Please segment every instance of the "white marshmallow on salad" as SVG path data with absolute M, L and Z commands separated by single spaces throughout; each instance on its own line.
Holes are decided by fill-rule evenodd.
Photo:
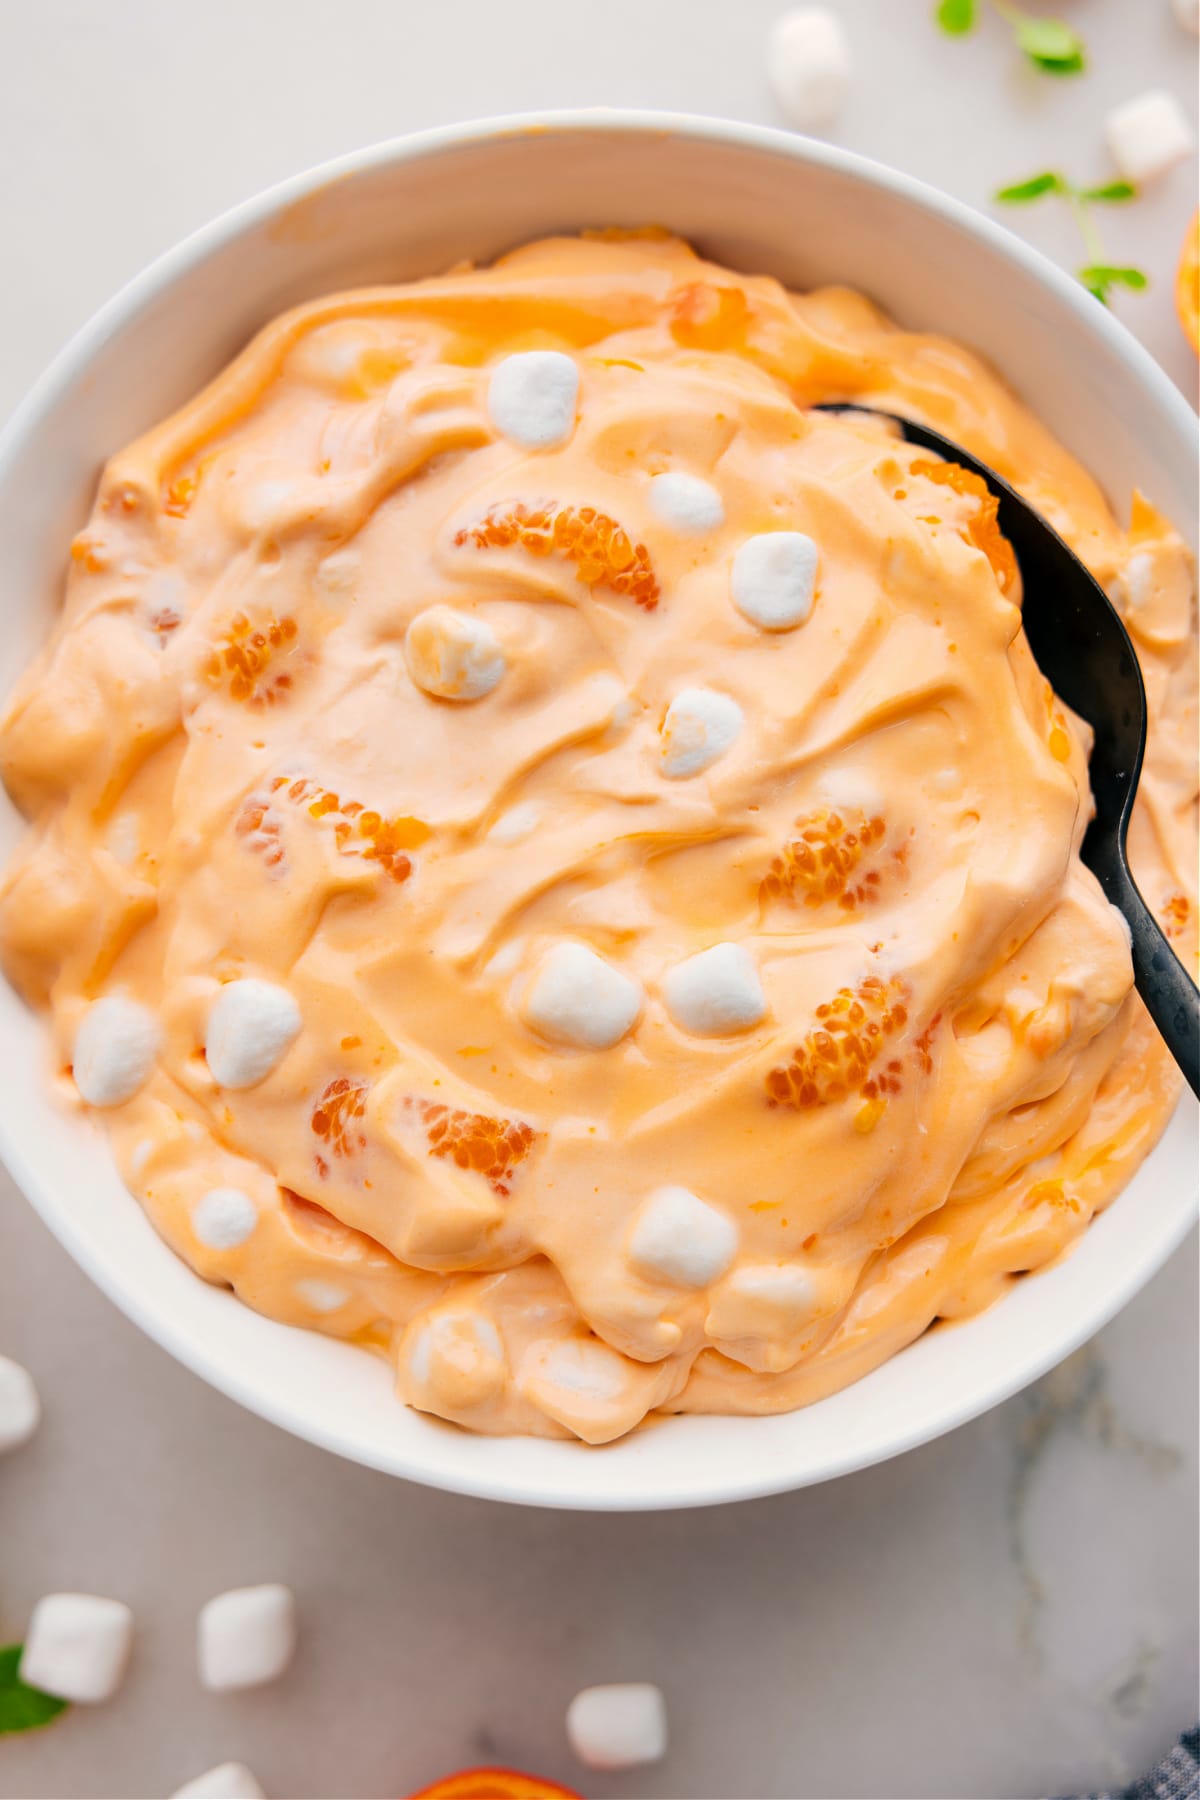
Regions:
M 629 1240 L 629 1256 L 638 1269 L 652 1278 L 660 1278 L 681 1287 L 698 1288 L 707 1286 L 725 1272 L 737 1251 L 738 1233 L 733 1223 L 722 1213 L 682 1186 L 664 1186 L 651 1193 L 639 1212 Z
M 192 1230 L 197 1239 L 208 1248 L 226 1250 L 237 1248 L 249 1239 L 258 1223 L 258 1210 L 253 1200 L 241 1190 L 230 1187 L 209 1189 L 196 1203 L 191 1212 Z
M 128 1606 L 117 1600 L 82 1593 L 68 1592 L 46 1595 L 36 1604 L 26 1635 L 19 1668 L 20 1680 L 61 1699 L 80 1704 L 98 1704 L 111 1698 L 124 1679 L 133 1641 L 133 1615 Z
M 842 106 L 849 84 L 852 66 L 850 48 L 840 20 L 826 7 L 799 7 L 782 15 L 772 26 L 767 45 L 767 76 L 776 100 L 792 125 L 808 133 L 831 124 Z
M 755 961 L 742 945 L 726 942 L 694 955 L 671 968 L 663 979 L 663 998 L 671 1018 L 683 1031 L 706 1037 L 735 1035 L 755 1027 L 767 1013 L 767 1003 Z
M 684 535 L 702 535 L 722 526 L 725 516 L 724 503 L 718 490 L 709 482 L 683 471 L 667 471 L 652 478 L 650 486 L 651 507 L 661 521 Z
M 788 631 L 805 622 L 812 612 L 819 561 L 818 547 L 808 535 L 793 531 L 773 531 L 756 535 L 743 542 L 734 559 L 731 576 L 731 594 L 735 606 L 749 621 L 765 631 Z
M 296 1608 L 292 1591 L 283 1584 L 265 1584 L 223 1592 L 206 1603 L 199 1614 L 197 1628 L 197 1653 L 200 1682 L 211 1691 L 226 1691 L 263 1685 L 280 1677 L 292 1661 L 297 1637 Z
M 100 998 L 88 1008 L 76 1034 L 72 1058 L 72 1072 L 79 1094 L 90 1106 L 107 1107 L 125 1103 L 139 1091 L 151 1075 L 160 1044 L 159 1026 L 151 1013 L 138 1003 L 117 995 Z
M 667 1749 L 667 1718 L 664 1698 L 659 1687 L 646 1683 L 630 1683 L 591 1687 L 578 1693 L 569 1705 L 566 1721 L 567 1737 L 576 1756 L 588 1767 L 600 1770 L 616 1770 L 648 1765 L 662 1759 Z
M 41 1419 L 41 1407 L 37 1389 L 29 1372 L 21 1364 L 0 1355 L 0 1453 L 16 1448 L 30 1439 L 36 1431 Z
M 242 1090 L 258 1084 L 277 1066 L 302 1029 L 301 1015 L 295 999 L 285 988 L 257 978 L 245 978 L 223 985 L 207 1017 L 205 1052 L 210 1070 L 219 1087 Z
M 405 658 L 411 678 L 418 687 L 435 698 L 464 702 L 480 699 L 492 691 L 502 678 L 508 664 L 494 630 L 483 620 L 441 603 L 419 613 L 410 623 L 404 641 Z
M 487 404 L 492 423 L 500 434 L 525 449 L 555 448 L 568 440 L 574 428 L 579 388 L 579 370 L 573 358 L 560 352 L 543 350 L 518 353 L 506 357 L 496 367 L 489 382 Z
M 1104 130 L 1109 151 L 1121 175 L 1129 182 L 1139 184 L 1156 178 L 1188 155 L 1193 145 L 1192 129 L 1178 101 L 1167 90 L 1157 89 L 1140 94 L 1112 109 L 1106 116 Z
M 579 1048 L 603 1049 L 612 1047 L 628 1033 L 640 1014 L 644 997 L 640 985 L 585 945 L 572 941 L 555 945 L 542 960 L 524 996 L 522 1010 L 525 1021 L 533 1030 L 551 1041 Z
M 687 688 L 678 693 L 668 707 L 661 729 L 660 761 L 663 774 L 670 779 L 687 779 L 706 770 L 724 755 L 740 735 L 744 725 L 744 716 L 738 703 L 727 695 L 707 688 Z

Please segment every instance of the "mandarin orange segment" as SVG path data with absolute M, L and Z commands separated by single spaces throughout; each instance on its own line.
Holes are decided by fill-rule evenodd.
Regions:
M 815 909 L 830 901 L 849 912 L 877 897 L 881 887 L 881 871 L 870 867 L 854 879 L 864 859 L 881 844 L 887 831 L 883 817 L 858 814 L 855 818 L 835 810 L 822 810 L 797 821 L 797 833 L 773 861 L 759 888 L 762 900 L 780 898 Z
M 656 608 L 661 590 L 645 544 L 635 543 L 617 521 L 593 507 L 560 506 L 555 500 L 531 503 L 512 501 L 495 504 L 479 522 L 458 531 L 453 542 L 459 547 L 469 544 L 482 550 L 520 547 L 534 556 L 554 556 L 572 564 L 577 578 L 589 587 L 601 587 L 631 600 L 647 611 Z
M 979 504 L 966 523 L 966 538 L 986 555 L 994 571 L 1001 591 L 1007 594 L 1012 589 L 1017 573 L 1016 555 L 998 527 L 998 500 L 981 477 L 958 464 L 950 462 L 918 460 L 911 465 L 911 472 L 950 489 L 958 495 L 977 499 Z
M 324 1089 L 312 1110 L 310 1121 L 312 1131 L 336 1158 L 349 1158 L 366 1147 L 367 1140 L 359 1125 L 365 1114 L 369 1083 L 361 1077 L 342 1076 L 334 1079 Z
M 235 821 L 234 829 L 237 836 L 245 840 L 247 847 L 261 854 L 266 865 L 273 870 L 280 870 L 285 860 L 285 850 L 282 838 L 282 821 L 272 807 L 269 798 L 251 794 L 243 804 Z
M 480 1174 L 497 1195 L 507 1196 L 516 1171 L 529 1156 L 542 1135 L 523 1121 L 453 1109 L 441 1103 L 409 1097 L 405 1104 L 408 1111 L 416 1115 L 424 1129 L 430 1155 L 451 1160 L 460 1168 Z
M 1180 892 L 1176 892 L 1169 897 L 1163 906 L 1163 927 L 1168 938 L 1177 939 L 1186 933 L 1191 912 L 1191 907 L 1187 896 Z
M 1200 210 L 1193 217 L 1185 235 L 1176 277 L 1175 296 L 1178 315 L 1185 334 L 1194 349 L 1200 354 Z
M 772 1069 L 766 1079 L 768 1105 L 802 1111 L 833 1103 L 855 1092 L 870 1100 L 899 1092 L 903 1065 L 895 1057 L 882 1062 L 890 1040 L 907 1024 L 906 990 L 901 982 L 865 977 L 854 990 L 843 986 L 831 1001 L 816 1008 L 816 1022 L 787 1062 Z
M 581 1800 L 576 1792 L 542 1778 L 507 1769 L 490 1768 L 464 1771 L 447 1777 L 413 1796 L 411 1800 Z
M 402 883 L 412 874 L 413 863 L 407 852 L 427 842 L 433 832 L 425 822 L 407 814 L 389 819 L 353 800 L 345 800 L 313 779 L 281 776 L 274 779 L 271 791 L 297 807 L 303 807 L 309 818 L 318 823 L 327 822 L 333 830 L 339 853 L 377 863 L 395 882 Z
M 163 503 L 163 511 L 171 517 L 184 518 L 189 511 L 198 487 L 198 481 L 193 475 L 179 475 L 166 488 Z
M 750 309 L 745 294 L 740 287 L 717 286 L 709 283 L 695 283 L 681 289 L 673 299 L 670 320 L 670 331 L 676 343 L 683 347 L 719 351 L 726 351 L 744 345 Z
M 209 660 L 207 672 L 211 680 L 226 682 L 231 698 L 255 708 L 276 704 L 286 696 L 292 685 L 292 674 L 277 665 L 295 646 L 298 630 L 295 620 L 288 616 L 270 620 L 262 627 L 255 626 L 245 614 L 239 612 L 232 620 L 225 635 Z

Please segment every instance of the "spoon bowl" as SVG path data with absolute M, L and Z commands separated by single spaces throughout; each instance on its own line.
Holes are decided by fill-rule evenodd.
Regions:
M 1147 701 L 1137 654 L 1119 614 L 1094 576 L 1047 521 L 990 467 L 960 445 L 921 423 L 876 408 L 848 402 L 819 405 L 816 411 L 861 413 L 894 423 L 903 438 L 969 470 L 983 480 L 998 501 L 997 525 L 1011 545 L 1022 574 L 1024 631 L 1033 656 L 1061 700 L 1092 727 L 1094 740 L 1088 769 L 1095 809 L 1081 847 L 1081 857 L 1130 928 L 1135 987 L 1193 1092 L 1200 1095 L 1200 994 L 1172 949 L 1169 940 L 1140 893 L 1127 861 L 1127 834 L 1143 760 L 1147 726 Z

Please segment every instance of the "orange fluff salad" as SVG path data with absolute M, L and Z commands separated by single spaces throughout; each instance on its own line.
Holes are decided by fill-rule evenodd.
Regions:
M 1088 735 L 1036 669 L 1021 629 L 1021 577 L 983 484 L 862 416 L 812 412 L 819 401 L 856 400 L 930 421 L 1013 481 L 1085 558 L 1123 612 L 1145 667 L 1152 731 L 1131 842 L 1138 881 L 1190 965 L 1196 942 L 1195 626 L 1190 561 L 1173 528 L 1139 495 L 1123 530 L 1090 477 L 971 353 L 895 326 L 855 292 L 796 294 L 709 264 L 667 236 L 606 233 L 532 244 L 485 270 L 330 296 L 274 320 L 194 402 L 112 459 L 70 557 L 62 619 L 2 718 L 2 774 L 30 830 L 0 889 L 0 947 L 8 977 L 50 1020 L 60 1093 L 106 1133 L 124 1179 L 167 1242 L 202 1275 L 268 1316 L 333 1334 L 388 1358 L 404 1402 L 478 1431 L 614 1440 L 654 1412 L 773 1413 L 852 1383 L 940 1320 L 974 1313 L 1071 1246 L 1156 1143 L 1181 1083 L 1133 990 L 1127 930 L 1078 856 L 1089 814 Z

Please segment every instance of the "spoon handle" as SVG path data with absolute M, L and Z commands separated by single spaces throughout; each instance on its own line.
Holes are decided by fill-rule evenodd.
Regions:
M 1161 1035 L 1194 1093 L 1200 1096 L 1200 994 L 1176 955 L 1161 927 L 1145 903 L 1123 860 L 1106 870 L 1102 881 L 1107 897 L 1121 910 L 1131 929 L 1134 978 L 1137 990 Z

